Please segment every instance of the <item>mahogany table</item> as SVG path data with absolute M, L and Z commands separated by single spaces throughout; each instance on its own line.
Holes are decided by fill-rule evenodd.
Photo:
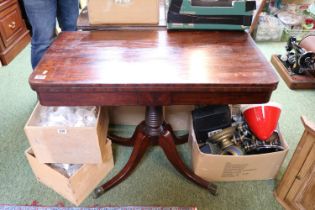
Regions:
M 59 35 L 30 77 L 29 81 L 32 89 L 36 91 L 41 104 L 48 106 L 99 106 L 142 105 L 147 107 L 145 119 L 136 129 L 131 139 L 126 139 L 115 136 L 110 137 L 114 142 L 134 147 L 129 160 L 121 171 L 109 181 L 93 191 L 96 198 L 128 177 L 137 165 L 150 145 L 157 145 L 161 146 L 167 158 L 178 171 L 191 181 L 215 194 L 217 190 L 215 185 L 206 181 L 193 173 L 182 161 L 176 149 L 176 144 L 187 143 L 187 137 L 178 138 L 174 134 L 170 125 L 164 121 L 162 106 L 175 105 L 263 103 L 269 101 L 272 91 L 276 89 L 278 82 L 278 78 L 269 63 L 258 49 L 250 36 L 244 32 L 220 31 L 177 31 L 155 30 L 111 30 L 107 31 L 77 32 L 65 32 Z

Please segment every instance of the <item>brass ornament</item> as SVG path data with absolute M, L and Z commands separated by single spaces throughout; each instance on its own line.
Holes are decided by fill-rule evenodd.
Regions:
M 234 144 L 232 141 L 234 134 L 236 130 L 236 126 L 232 126 L 224 129 L 221 131 L 211 136 L 210 141 L 214 142 L 212 143 L 217 143 L 221 146 L 220 147 L 222 150 L 221 154 L 224 155 L 243 155 L 244 153 L 242 149 Z

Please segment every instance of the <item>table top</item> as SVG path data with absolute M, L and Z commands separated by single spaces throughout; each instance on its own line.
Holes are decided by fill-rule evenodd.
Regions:
M 37 92 L 39 100 L 42 105 L 145 105 L 200 104 L 256 103 L 267 102 L 270 98 L 272 91 L 276 89 L 278 82 L 278 78 L 270 64 L 256 46 L 250 35 L 245 32 L 231 31 L 202 31 L 130 30 L 123 31 L 119 30 L 111 30 L 107 31 L 75 32 L 67 32 L 61 33 L 49 49 L 37 67 L 31 75 L 29 81 L 32 88 Z

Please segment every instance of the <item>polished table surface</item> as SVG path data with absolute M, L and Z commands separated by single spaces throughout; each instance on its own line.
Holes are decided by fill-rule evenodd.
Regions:
M 42 105 L 56 106 L 101 105 L 142 105 L 146 106 L 145 120 L 139 124 L 131 138 L 123 138 L 111 135 L 109 137 L 113 142 L 128 146 L 133 146 L 133 150 L 129 159 L 125 166 L 117 175 L 94 191 L 95 198 L 101 195 L 128 177 L 136 167 L 150 145 L 159 145 L 172 165 L 185 177 L 199 186 L 209 190 L 213 194 L 217 194 L 217 186 L 196 175 L 183 162 L 176 149 L 176 144 L 187 143 L 187 136 L 181 137 L 176 137 L 171 127 L 163 118 L 163 106 L 171 105 L 260 103 L 269 101 L 272 91 L 276 89 L 278 83 L 278 79 L 269 63 L 258 49 L 250 36 L 246 32 L 190 31 L 141 30 L 108 30 L 106 31 L 78 32 L 67 32 L 60 34 L 31 75 L 29 81 L 32 88 L 37 92 L 39 100 Z
M 30 77 L 30 85 L 38 94 L 41 104 L 46 105 L 153 105 L 216 104 L 259 103 L 268 101 L 272 92 L 277 87 L 278 79 L 271 66 L 259 50 L 250 36 L 244 32 L 228 31 L 224 32 L 210 31 L 174 31 L 158 30 L 126 31 L 115 30 L 111 31 L 73 32 L 65 32 L 59 35 Z

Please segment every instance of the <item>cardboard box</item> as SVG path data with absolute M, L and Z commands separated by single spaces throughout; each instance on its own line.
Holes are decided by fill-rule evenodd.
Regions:
M 137 125 L 145 119 L 145 106 L 120 106 L 118 107 L 113 107 L 109 108 L 109 115 L 110 123 L 120 125 Z M 180 130 L 189 130 L 189 126 L 190 122 L 191 112 L 195 107 L 192 105 L 176 105 L 174 106 L 166 106 L 164 109 L 164 115 L 165 121 L 171 125 L 173 129 L 177 131 Z
M 93 164 L 102 163 L 104 160 L 102 155 L 105 151 L 104 150 L 107 138 L 108 122 L 108 115 L 106 107 L 98 108 L 98 109 L 96 126 L 86 127 L 77 127 L 55 126 L 44 127 L 38 125 L 39 114 L 42 107 L 40 104 L 37 104 L 34 110 L 24 128 L 30 144 L 39 162 L 44 163 L 66 163 L 77 164 L 86 163 Z
M 233 156 L 225 155 L 218 155 L 208 154 L 201 152 L 198 146 L 195 135 L 192 125 L 191 124 L 189 138 L 189 142 L 192 148 L 192 164 L 194 173 L 208 181 L 236 181 L 259 180 L 266 180 L 275 178 L 284 159 L 288 151 L 288 145 L 281 135 L 280 136 L 282 144 L 285 148 L 285 150 L 276 152 L 256 155 Z
M 181 130 L 189 130 L 191 116 L 192 114 L 192 110 L 196 107 L 192 105 L 174 105 L 172 106 L 166 106 L 165 109 L 165 121 L 172 126 L 172 129 L 176 131 Z
M 109 110 L 109 118 L 110 124 L 121 125 L 137 125 L 145 119 L 145 106 L 118 106 L 116 107 L 110 107 Z
M 113 25 L 134 24 L 140 25 L 145 24 L 158 24 L 159 20 L 159 0 L 88 0 L 88 9 L 89 23 L 92 25 L 96 25 L 109 24 Z
M 70 177 L 68 177 L 59 172 L 50 166 L 46 164 L 40 163 L 37 158 L 34 154 L 31 148 L 27 149 L 25 152 L 25 154 L 34 174 L 39 181 L 53 190 L 68 200 L 72 203 L 78 206 L 97 186 L 107 175 L 111 171 L 114 166 L 111 143 L 112 142 L 108 140 L 105 146 L 104 144 L 105 149 L 103 154 L 104 158 L 104 162 L 100 164 L 83 164 L 75 174 Z

